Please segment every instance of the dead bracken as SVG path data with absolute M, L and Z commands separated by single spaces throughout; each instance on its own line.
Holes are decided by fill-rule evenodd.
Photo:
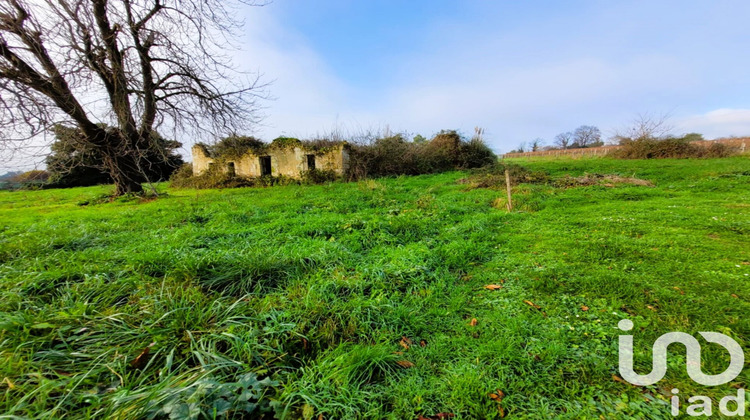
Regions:
M 612 187 L 623 184 L 641 186 L 653 186 L 654 184 L 650 181 L 633 177 L 625 177 L 617 175 L 585 174 L 585 175 L 578 177 L 567 176 L 557 179 L 553 182 L 554 185 L 560 187 L 568 187 L 591 186 L 599 185 L 608 187 Z

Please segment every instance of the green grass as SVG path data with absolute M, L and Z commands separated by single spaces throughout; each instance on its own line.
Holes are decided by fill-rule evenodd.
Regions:
M 637 371 L 650 369 L 650 344 L 665 331 L 719 331 L 734 337 L 750 353 L 750 158 L 739 157 L 716 160 L 617 161 L 609 159 L 516 161 L 532 169 L 548 171 L 553 178 L 590 172 L 635 176 L 653 181 L 655 186 L 553 188 L 545 185 L 520 185 L 515 192 L 519 210 L 510 214 L 491 206 L 504 190 L 468 189 L 456 183 L 465 173 L 383 179 L 357 183 L 227 190 L 166 190 L 169 194 L 151 202 L 123 199 L 111 203 L 98 200 L 110 187 L 0 193 L 0 414 L 33 418 L 212 418 L 268 415 L 289 418 L 414 418 L 454 412 L 457 420 L 500 417 L 499 405 L 509 418 L 671 418 L 667 405 L 670 388 L 679 387 L 683 396 L 699 394 L 718 399 L 737 390 L 730 385 L 704 388 L 689 380 L 679 347 L 672 350 L 668 376 L 654 387 L 640 388 L 617 382 L 617 321 L 626 317 L 634 321 Z M 704 371 L 718 373 L 725 368 L 729 357 L 715 346 L 704 346 Z M 733 385 L 748 388 L 750 371 L 747 367 Z M 488 396 L 499 388 L 506 396 L 499 404 Z M 413 343 L 408 350 L 398 344 L 403 336 Z M 503 284 L 502 290 L 486 290 L 487 284 Z

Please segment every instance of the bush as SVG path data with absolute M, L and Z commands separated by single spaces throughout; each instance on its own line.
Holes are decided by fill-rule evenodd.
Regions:
M 51 146 L 51 154 L 46 158 L 47 170 L 49 174 L 49 187 L 63 188 L 113 183 L 100 150 L 87 143 L 81 130 L 75 127 L 70 127 L 58 124 L 53 127 L 55 141 Z M 167 180 L 177 168 L 183 164 L 182 157 L 175 151 L 183 145 L 177 141 L 165 139 L 158 133 L 154 131 L 149 138 L 147 144 L 142 145 L 141 154 L 138 158 L 139 169 L 138 182 Z M 106 129 L 106 124 L 101 126 Z
M 265 143 L 255 137 L 249 136 L 231 135 L 220 140 L 215 144 L 208 146 L 204 145 L 211 156 L 220 156 L 228 158 L 238 158 L 240 157 L 249 151 L 258 151 L 268 146 Z
M 308 184 L 321 184 L 331 182 L 337 180 L 338 176 L 335 171 L 331 170 L 311 169 L 313 170 L 302 171 L 300 175 L 303 183 Z
M 49 175 L 48 171 L 40 170 L 30 170 L 32 171 L 10 173 L 0 179 L 0 190 L 37 189 L 45 188 Z
M 201 174 L 194 176 L 193 171 L 192 164 L 188 163 L 181 166 L 173 175 L 170 179 L 170 186 L 177 188 L 189 188 L 202 189 L 225 188 L 247 187 L 262 184 L 262 183 L 253 179 L 238 177 L 225 173 L 217 168 L 213 167 Z
M 251 187 L 264 187 L 276 185 L 285 185 L 300 184 L 299 180 L 283 175 L 276 177 L 270 176 L 266 176 L 254 178 L 243 177 L 229 174 L 222 171 L 217 167 L 212 167 L 199 175 L 193 175 L 193 171 L 192 164 L 187 163 L 181 166 L 173 175 L 170 179 L 170 186 L 174 188 L 217 189 L 228 188 Z M 314 181 L 308 181 L 311 183 L 322 183 L 332 180 L 331 173 L 333 173 L 333 180 L 336 174 L 331 171 L 314 171 L 317 173 L 311 176 Z
M 710 158 L 715 158 L 728 157 L 737 154 L 738 150 L 724 144 L 713 142 L 709 147 L 705 149 L 703 157 Z
M 11 177 L 8 181 L 23 184 L 37 184 L 46 182 L 49 178 L 49 172 L 42 170 L 31 170 Z
M 482 140 L 477 138 L 467 141 L 463 139 L 456 131 L 442 131 L 429 141 L 410 142 L 401 135 L 379 138 L 367 144 L 356 144 L 351 147 L 350 154 L 349 169 L 346 177 L 352 181 L 374 176 L 414 175 L 441 172 L 451 170 L 477 168 L 493 164 L 497 161 L 497 157 Z
M 459 152 L 459 167 L 463 169 L 479 168 L 493 165 L 497 163 L 497 157 L 482 139 L 474 138 L 468 142 L 462 143 Z
M 703 146 L 692 143 L 689 136 L 679 138 L 669 137 L 664 139 L 646 138 L 624 141 L 621 148 L 614 152 L 614 157 L 621 159 L 651 159 L 674 158 L 701 158 L 724 157 L 731 156 L 737 151 L 721 143 L 713 143 L 709 146 Z

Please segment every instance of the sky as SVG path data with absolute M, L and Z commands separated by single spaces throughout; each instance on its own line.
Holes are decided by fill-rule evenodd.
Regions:
M 429 137 L 442 129 L 454 129 L 469 137 L 476 127 L 483 127 L 487 143 L 500 154 L 539 138 L 549 145 L 558 133 L 574 130 L 581 125 L 599 126 L 605 139 L 626 130 L 639 115 L 666 116 L 675 136 L 696 131 L 708 138 L 750 135 L 750 24 L 750 0 L 611 1 L 601 0 L 534 1 L 446 0 L 274 0 L 263 6 L 241 6 L 237 12 L 246 22 L 234 43 L 235 48 L 226 47 L 238 70 L 258 73 L 270 99 L 260 101 L 262 121 L 249 133 L 269 142 L 280 135 L 307 138 L 337 133 L 347 139 L 365 133 L 401 133 Z M 0 171 L 43 167 L 43 152 L 33 159 L 23 156 L 0 161 Z M 178 138 L 184 145 L 181 153 L 190 161 L 190 138 Z
M 261 73 L 272 99 L 263 103 L 263 122 L 251 133 L 267 140 L 283 135 L 303 138 L 335 132 L 352 135 L 368 131 L 431 135 L 442 129 L 456 129 L 469 137 L 477 126 L 485 129 L 485 140 L 500 154 L 539 137 L 549 145 L 556 134 L 584 125 L 596 125 L 606 138 L 627 128 L 638 115 L 668 116 L 675 135 L 698 131 L 708 138 L 750 134 L 750 56 L 748 50 L 750 43 L 750 1 L 731 1 L 505 1 L 277 0 L 264 6 L 243 8 L 246 22 L 235 58 L 238 68 Z

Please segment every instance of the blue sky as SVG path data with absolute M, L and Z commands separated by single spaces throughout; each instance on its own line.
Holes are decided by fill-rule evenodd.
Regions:
M 389 129 L 428 136 L 442 129 L 457 129 L 469 135 L 475 126 L 485 127 L 490 145 L 500 153 L 539 136 L 549 143 L 556 134 L 584 124 L 600 126 L 605 136 L 625 127 L 638 113 L 669 114 L 675 134 L 697 131 L 709 138 L 734 135 L 750 135 L 749 31 L 746 20 L 750 15 L 749 1 L 431 1 L 277 0 L 265 6 L 245 9 L 246 23 L 236 58 L 239 68 L 262 72 L 274 99 L 265 103 L 265 118 L 255 134 L 269 140 L 281 134 L 305 137 L 337 130 L 346 133 Z

